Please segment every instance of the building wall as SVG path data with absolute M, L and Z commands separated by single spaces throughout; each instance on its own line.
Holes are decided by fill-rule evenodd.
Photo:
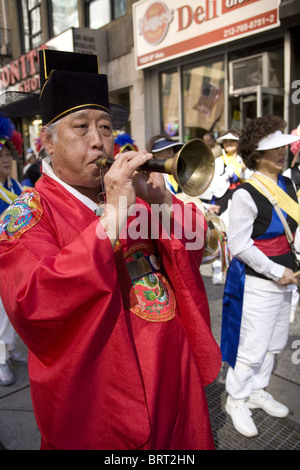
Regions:
M 4 0 L 7 6 L 8 24 L 11 31 L 11 36 L 12 40 L 11 41 L 12 59 L 18 58 L 22 53 L 21 44 L 20 31 L 18 13 L 18 7 L 17 0 Z M 8 58 L 5 62 L 11 62 Z
M 133 47 L 133 35 L 132 12 L 132 5 L 137 0 L 127 0 L 127 15 L 116 20 L 104 27 L 107 31 L 108 35 L 108 59 L 112 61 L 122 56 L 125 56 L 130 53 Z
M 161 131 L 161 125 L 158 72 L 155 67 L 150 67 L 145 71 L 137 71 L 135 67 L 132 9 L 132 5 L 139 0 L 127 0 L 127 15 L 112 22 L 102 28 L 107 34 L 107 50 L 105 55 L 107 59 L 105 66 L 108 76 L 111 101 L 119 102 L 125 94 L 129 94 L 131 133 L 133 138 L 139 147 L 144 147 L 150 136 Z M 289 7 L 285 9 L 285 15 L 281 33 L 291 32 L 291 83 L 297 82 L 300 78 L 300 60 L 299 51 L 300 27 L 298 17 L 292 14 L 299 5 L 299 0 L 282 0 L 282 4 Z M 22 55 L 19 21 L 17 8 L 18 0 L 0 0 L 0 23 L 6 24 L 4 19 L 6 15 L 12 39 L 12 57 L 1 57 L 2 65 L 13 61 Z M 290 126 L 297 126 L 300 121 L 300 111 L 298 102 L 289 100 L 289 107 L 288 111 Z M 47 0 L 41 0 L 42 26 L 45 43 L 49 40 Z M 197 60 L 196 54 L 186 55 L 165 65 L 169 67 L 177 67 L 186 60 Z M 85 17 L 84 0 L 78 0 L 79 27 L 85 27 Z M 209 48 L 201 53 L 201 58 L 207 54 L 213 55 L 216 48 Z M 228 44 L 222 49 L 222 53 L 228 53 L 234 45 Z M 245 54 L 247 54 L 247 41 L 245 41 Z
M 107 64 L 102 64 L 102 70 L 108 74 L 109 87 L 112 102 L 119 102 L 120 94 L 128 93 L 130 100 L 130 107 L 131 129 L 134 130 L 133 137 L 138 146 L 144 146 L 144 107 L 143 84 L 143 74 L 135 70 L 134 62 L 133 43 L 132 5 L 136 0 L 127 0 L 127 15 L 115 20 L 102 28 L 106 33 L 107 41 L 105 46 L 100 43 L 99 48 L 103 47 L 107 48 L 104 55 L 107 59 Z M 12 53 L 11 57 L 3 58 L 2 65 L 9 63 L 18 58 L 22 55 L 22 47 L 21 43 L 17 0 L 0 0 L 0 8 L 6 6 L 7 10 L 7 22 L 11 30 L 12 42 Z M 49 27 L 47 1 L 41 0 L 41 17 L 44 43 L 51 39 L 49 35 Z M 78 0 L 79 23 L 79 27 L 85 27 L 85 4 L 84 0 Z M 1 15 L 2 8 L 0 11 L 0 17 L 5 14 Z
M 224 104 L 224 117 L 221 130 L 215 126 L 214 131 L 219 132 L 231 126 L 232 116 L 230 112 L 231 99 L 228 88 L 230 83 L 228 69 L 228 63 L 235 59 L 242 59 L 262 52 L 271 53 L 275 47 L 280 48 L 280 59 L 283 63 L 277 63 L 278 68 L 282 70 L 284 75 L 284 82 L 276 87 L 284 106 L 280 112 L 288 122 L 287 133 L 300 124 L 300 78 L 299 67 L 300 61 L 299 51 L 300 17 L 294 14 L 300 11 L 300 0 L 281 0 L 290 7 L 286 10 L 285 21 L 272 30 L 257 32 L 245 38 L 241 37 L 234 40 L 217 44 L 213 48 L 209 45 L 202 50 L 183 53 L 179 56 L 172 59 L 150 64 L 144 67 L 145 109 L 147 110 L 145 128 L 146 139 L 164 129 L 161 106 L 164 99 L 163 93 L 160 88 L 160 79 L 162 75 L 173 71 L 177 72 L 178 90 L 178 109 L 179 123 L 181 127 L 180 134 L 174 137 L 184 141 L 186 137 L 186 125 L 189 115 L 183 110 L 187 100 L 186 85 L 181 74 L 184 68 L 207 64 L 219 54 L 223 56 L 225 67 Z M 140 56 L 151 57 L 151 52 L 155 53 L 157 49 L 155 44 L 152 49 L 143 50 L 141 45 Z M 182 1 L 185 10 L 202 2 L 195 1 L 188 3 Z M 172 48 L 167 40 L 161 46 L 161 50 Z M 299 93 L 293 93 L 292 86 L 298 86 Z M 247 98 L 248 91 L 242 90 L 238 98 L 244 94 Z M 274 109 L 279 109 L 278 102 L 274 100 Z M 261 106 L 261 110 L 266 113 L 265 108 L 272 108 L 267 106 Z M 270 89 L 268 96 L 277 96 Z M 199 119 L 199 134 L 203 130 Z M 169 8 L 173 8 L 172 2 L 168 1 Z M 152 2 L 148 0 L 149 10 Z M 200 20 L 198 28 L 201 30 Z M 250 118 L 247 114 L 246 119 Z
M 145 147 L 145 115 L 144 96 L 143 73 L 135 69 L 133 45 L 132 5 L 136 0 L 127 0 L 127 15 L 115 21 L 104 27 L 107 31 L 108 57 L 108 82 L 112 100 L 117 97 L 117 91 L 128 90 L 130 101 L 130 113 L 131 131 L 132 137 L 139 148 Z
M 130 113 L 131 131 L 132 137 L 135 141 L 136 145 L 140 148 L 145 146 L 145 140 L 144 136 L 145 122 L 144 91 L 143 80 L 143 72 L 135 70 L 134 61 L 134 55 L 132 50 L 130 53 L 116 59 L 109 61 L 108 66 L 108 78 L 109 88 L 111 92 L 111 97 L 112 101 L 118 101 L 115 98 L 117 94 L 116 91 L 128 90 L 130 101 Z
M 130 52 L 133 46 L 132 19 L 132 5 L 136 0 L 127 0 L 127 15 L 124 16 L 103 27 L 108 33 L 108 45 L 109 58 L 111 61 Z M 20 32 L 18 14 L 18 4 L 17 0 L 0 0 L 0 16 L 5 5 L 7 6 L 8 14 L 8 23 L 12 33 L 12 59 L 21 55 Z M 43 0 L 41 2 L 42 28 L 45 42 L 50 38 L 47 18 L 48 14 L 47 1 Z M 78 0 L 79 27 L 85 27 L 84 6 L 84 0 Z

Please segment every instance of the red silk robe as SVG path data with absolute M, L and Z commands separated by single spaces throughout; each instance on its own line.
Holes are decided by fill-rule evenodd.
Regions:
M 1 279 L 0 294 L 12 324 L 29 349 L 29 373 L 34 411 L 41 434 L 41 449 L 101 449 L 106 450 L 161 449 L 193 450 L 214 448 L 204 387 L 216 378 L 221 364 L 220 351 L 211 333 L 208 302 L 199 269 L 202 252 L 186 251 L 183 241 L 178 239 L 134 240 L 123 239 L 114 253 L 109 239 L 96 236 L 104 232 L 97 215 L 58 183 L 45 175 L 14 210 L 20 214 L 4 220 L 0 234 L 0 265 Z M 128 253 L 136 243 L 145 244 L 146 251 L 154 250 L 160 259 L 168 294 L 175 302 L 164 305 L 166 319 L 143 318 L 136 306 L 130 310 L 123 295 L 127 286 L 119 269 L 124 267 L 116 255 Z M 150 207 L 139 201 L 146 209 L 150 215 Z M 169 305 L 173 309 L 170 315 L 166 309 Z

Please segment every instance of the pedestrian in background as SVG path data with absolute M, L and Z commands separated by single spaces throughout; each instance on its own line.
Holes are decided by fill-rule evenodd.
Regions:
M 222 147 L 216 141 L 216 140 L 215 136 L 213 132 L 208 132 L 203 135 L 203 140 L 211 149 L 213 153 L 215 158 L 216 158 L 222 155 Z
M 169 158 L 173 158 L 178 151 L 183 147 L 184 143 L 174 141 L 167 136 L 169 135 L 163 134 L 152 136 L 147 143 L 146 148 L 148 152 L 152 153 L 154 158 L 157 159 L 164 160 Z M 175 179 L 173 175 L 163 174 L 167 188 L 174 194 L 177 194 L 182 192 L 180 187 Z
M 22 191 L 22 187 L 20 183 L 11 177 L 13 163 L 13 159 L 19 157 L 14 142 L 15 128 L 11 120 L 4 118 L 0 116 L 0 218 L 3 218 L 5 212 L 8 208 Z M 9 362 L 13 361 L 17 364 L 27 364 L 27 358 L 23 356 L 16 348 L 16 340 L 17 336 L 7 316 L 1 298 L 0 300 L 0 386 L 7 386 L 14 383 L 15 377 Z M 1 279 L 2 285 L 5 281 L 5 272 Z

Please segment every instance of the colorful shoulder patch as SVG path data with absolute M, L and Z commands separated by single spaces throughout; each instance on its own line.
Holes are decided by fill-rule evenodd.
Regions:
M 22 192 L 22 193 L 6 211 L 0 225 L 0 242 L 21 238 L 22 234 L 38 223 L 42 217 L 43 211 L 39 195 L 34 188 L 28 188 Z
M 164 322 L 172 320 L 175 316 L 176 310 L 176 300 L 171 287 L 168 281 L 160 271 L 160 262 L 149 244 L 141 242 L 136 243 L 127 251 L 123 255 L 126 265 L 134 290 L 134 295 L 137 302 L 130 306 L 130 311 L 144 320 L 151 322 Z

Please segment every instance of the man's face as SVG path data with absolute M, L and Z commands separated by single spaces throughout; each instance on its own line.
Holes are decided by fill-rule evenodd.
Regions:
M 215 142 L 213 138 L 212 140 L 212 137 L 208 135 L 204 135 L 203 137 L 203 141 L 210 147 L 212 148 L 213 147 Z
M 261 172 L 268 175 L 272 174 L 277 175 L 283 170 L 285 163 L 287 150 L 288 149 L 284 146 L 278 148 L 267 150 L 260 152 L 262 154 L 261 158 L 257 161 L 256 169 Z
M 238 141 L 236 140 L 230 139 L 226 139 L 222 141 L 225 152 L 229 154 L 230 155 L 234 155 L 237 151 L 238 145 Z
M 99 169 L 94 162 L 101 156 L 112 158 L 114 141 L 112 127 L 109 115 L 103 111 L 92 109 L 85 109 L 70 114 L 58 121 L 56 127 L 57 135 L 57 139 L 46 139 L 46 143 L 43 142 L 46 149 L 51 156 L 54 173 L 63 181 L 72 186 L 87 188 L 94 188 L 99 187 L 100 182 Z

